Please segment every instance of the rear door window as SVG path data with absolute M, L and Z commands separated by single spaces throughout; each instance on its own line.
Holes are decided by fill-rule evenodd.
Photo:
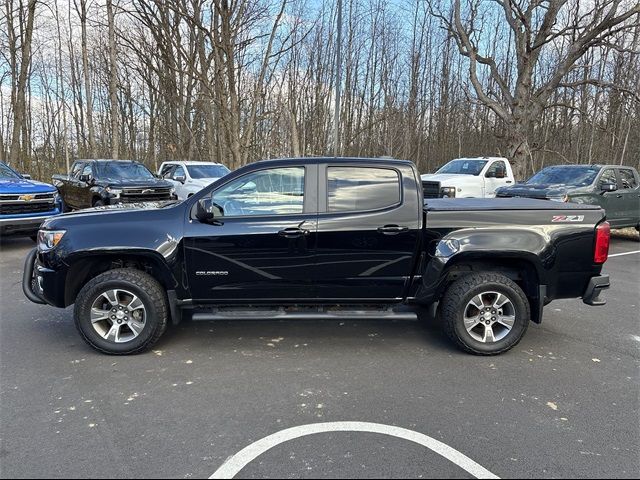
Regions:
M 376 210 L 399 205 L 401 200 L 400 177 L 396 170 L 384 168 L 358 167 L 327 167 L 327 208 L 329 212 L 343 212 Z

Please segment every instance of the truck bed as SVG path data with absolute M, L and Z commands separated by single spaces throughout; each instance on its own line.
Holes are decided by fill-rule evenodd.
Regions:
M 469 198 L 461 199 L 441 199 L 424 199 L 424 211 L 476 211 L 499 210 L 560 210 L 564 211 L 571 210 L 600 210 L 599 206 L 593 205 L 558 202 L 554 201 L 523 198 L 506 198 L 484 199 Z

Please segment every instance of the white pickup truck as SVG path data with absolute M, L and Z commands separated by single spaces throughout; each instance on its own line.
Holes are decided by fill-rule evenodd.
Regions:
M 476 158 L 461 158 L 452 160 L 437 170 L 435 174 L 427 174 L 421 175 L 423 190 L 425 198 L 490 198 L 495 197 L 496 188 L 515 184 L 512 168 L 508 160 L 500 157 L 478 157 Z
M 168 161 L 161 164 L 157 174 L 174 185 L 178 199 L 181 200 L 188 198 L 210 184 L 229 173 L 231 171 L 221 163 L 190 161 Z

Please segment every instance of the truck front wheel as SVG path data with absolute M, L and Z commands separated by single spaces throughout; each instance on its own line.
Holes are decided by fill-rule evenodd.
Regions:
M 440 313 L 445 331 L 449 338 L 465 351 L 479 355 L 494 355 L 502 353 L 514 347 L 522 338 L 528 327 L 530 316 L 530 309 L 527 297 L 517 284 L 502 274 L 486 272 L 469 274 L 455 281 L 445 292 L 440 309 Z
M 167 326 L 168 314 L 166 295 L 160 284 L 152 277 L 146 273 L 135 269 L 114 269 L 103 273 L 90 280 L 80 291 L 75 303 L 74 318 L 76 327 L 85 341 L 98 351 L 109 354 L 120 355 L 140 353 L 152 347 L 164 332 Z

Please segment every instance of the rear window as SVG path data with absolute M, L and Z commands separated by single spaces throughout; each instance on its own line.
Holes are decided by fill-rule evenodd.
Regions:
M 328 201 L 327 206 L 329 212 L 359 211 L 374 210 L 397 205 L 400 201 L 400 179 L 397 171 L 390 169 L 363 167 L 329 167 L 327 171 L 328 189 Z

